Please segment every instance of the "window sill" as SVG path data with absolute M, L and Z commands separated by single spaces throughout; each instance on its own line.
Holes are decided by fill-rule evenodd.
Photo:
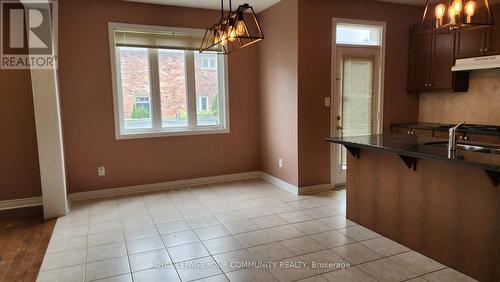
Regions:
M 141 131 L 133 132 L 120 132 L 116 134 L 116 140 L 138 139 L 166 137 L 183 136 L 206 135 L 225 134 L 231 133 L 230 132 L 229 128 L 216 128 L 212 129 L 208 128 L 207 129 L 185 130 L 170 131 L 148 132 L 139 132 Z

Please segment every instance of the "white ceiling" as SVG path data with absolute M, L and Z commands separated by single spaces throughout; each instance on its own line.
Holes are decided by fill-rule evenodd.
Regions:
M 125 1 L 146 3 L 167 5 L 199 8 L 212 9 L 220 10 L 220 0 L 125 0 Z M 236 7 L 241 4 L 248 3 L 253 7 L 256 13 L 258 13 L 267 8 L 282 0 L 233 0 L 233 6 Z M 427 0 L 379 0 L 377 1 L 389 2 L 412 5 L 424 6 Z M 500 0 L 490 0 L 490 3 L 500 3 Z M 226 10 L 229 0 L 224 0 Z
M 426 2 L 426 0 L 380 0 L 378 1 L 389 2 L 404 4 L 413 5 L 424 6 Z
M 221 0 L 126 0 L 126 1 L 166 5 L 177 6 L 189 7 L 211 9 L 220 10 Z M 280 1 L 281 0 L 233 0 L 233 9 L 239 5 L 246 3 L 250 4 L 254 9 L 256 13 L 257 13 L 271 6 Z M 225 9 L 228 9 L 229 0 L 224 0 Z

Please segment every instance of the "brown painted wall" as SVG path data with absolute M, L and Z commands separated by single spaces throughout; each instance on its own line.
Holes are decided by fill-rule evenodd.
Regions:
M 70 193 L 191 178 L 250 171 L 259 169 L 258 88 L 257 70 L 258 72 L 257 48 L 249 48 L 230 56 L 229 64 L 230 78 L 230 94 L 231 134 L 211 135 L 125 140 L 115 140 L 114 132 L 113 99 L 108 34 L 108 22 L 121 22 L 138 24 L 201 28 L 209 26 L 218 19 L 219 13 L 215 11 L 139 4 L 122 1 L 71 0 L 59 2 L 60 81 L 61 101 L 67 171 L 68 189 Z M 107 177 L 97 177 L 97 163 L 105 165 L 107 169 Z
M 299 0 L 299 7 L 299 102 L 299 185 L 304 186 L 330 183 L 330 157 L 329 144 L 323 139 L 330 135 L 330 109 L 324 107 L 324 98 L 331 95 L 331 77 L 332 17 L 380 21 L 387 21 L 386 42 L 385 81 L 384 104 L 384 132 L 390 131 L 390 123 L 401 121 L 416 120 L 418 116 L 418 97 L 406 94 L 409 28 L 410 23 L 417 22 L 421 16 L 422 10 L 418 7 L 365 0 Z
M 418 108 L 418 98 L 406 95 L 406 79 L 408 24 L 419 19 L 420 10 L 414 7 L 368 1 L 284 0 L 260 14 L 266 39 L 258 47 L 245 49 L 230 56 L 230 96 L 231 134 L 127 140 L 116 141 L 114 135 L 113 106 L 107 26 L 108 21 L 197 28 L 210 26 L 220 14 L 216 11 L 139 4 L 113 0 L 60 0 L 59 26 L 60 90 L 69 193 L 76 192 L 223 174 L 261 169 L 270 174 L 295 185 L 305 186 L 329 182 L 329 147 L 323 138 L 329 135 L 329 110 L 323 107 L 323 97 L 330 95 L 331 17 L 338 17 L 388 21 L 386 73 L 384 118 L 387 127 L 390 122 L 416 119 Z M 0 71 L 2 93 L 15 93 L 16 100 L 7 99 L 2 105 L 2 118 L 16 116 L 16 126 L 5 123 L 0 145 L 2 152 L 0 186 L 2 190 L 0 200 L 41 195 L 31 94 L 28 73 Z M 99 178 L 96 174 L 97 163 L 106 165 L 108 176 Z M 278 168 L 278 157 L 284 160 L 284 168 Z
M 1 100 L 0 109 L 0 130 L 1 134 L 0 139 L 0 201 L 22 198 L 41 196 L 40 176 L 37 149 L 36 135 L 31 86 L 31 81 L 29 71 L 21 70 L 0 70 L 0 84 L 1 88 L 0 93 Z
M 297 126 L 298 100 L 298 0 L 283 0 L 260 14 L 259 18 L 264 30 L 265 39 L 259 47 L 260 65 L 260 74 L 261 142 L 261 169 L 266 173 L 298 186 L 298 130 Z M 283 168 L 278 167 L 278 158 L 283 158 Z

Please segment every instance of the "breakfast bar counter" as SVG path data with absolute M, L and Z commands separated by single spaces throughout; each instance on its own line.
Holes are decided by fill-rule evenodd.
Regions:
M 357 223 L 481 281 L 500 281 L 500 187 L 498 187 L 500 170 L 500 155 L 497 146 L 484 144 L 461 144 L 457 152 L 449 153 L 446 140 L 413 136 L 384 135 L 360 136 L 359 137 L 327 138 L 327 141 L 345 146 L 348 150 L 347 189 L 347 218 Z

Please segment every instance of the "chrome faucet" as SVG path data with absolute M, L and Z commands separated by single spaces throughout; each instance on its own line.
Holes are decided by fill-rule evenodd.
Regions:
M 448 147 L 448 151 L 453 152 L 455 152 L 457 147 L 457 137 L 456 132 L 459 127 L 464 124 L 466 123 L 464 122 L 459 124 L 458 124 L 455 126 L 450 128 L 449 131 L 449 138 Z

